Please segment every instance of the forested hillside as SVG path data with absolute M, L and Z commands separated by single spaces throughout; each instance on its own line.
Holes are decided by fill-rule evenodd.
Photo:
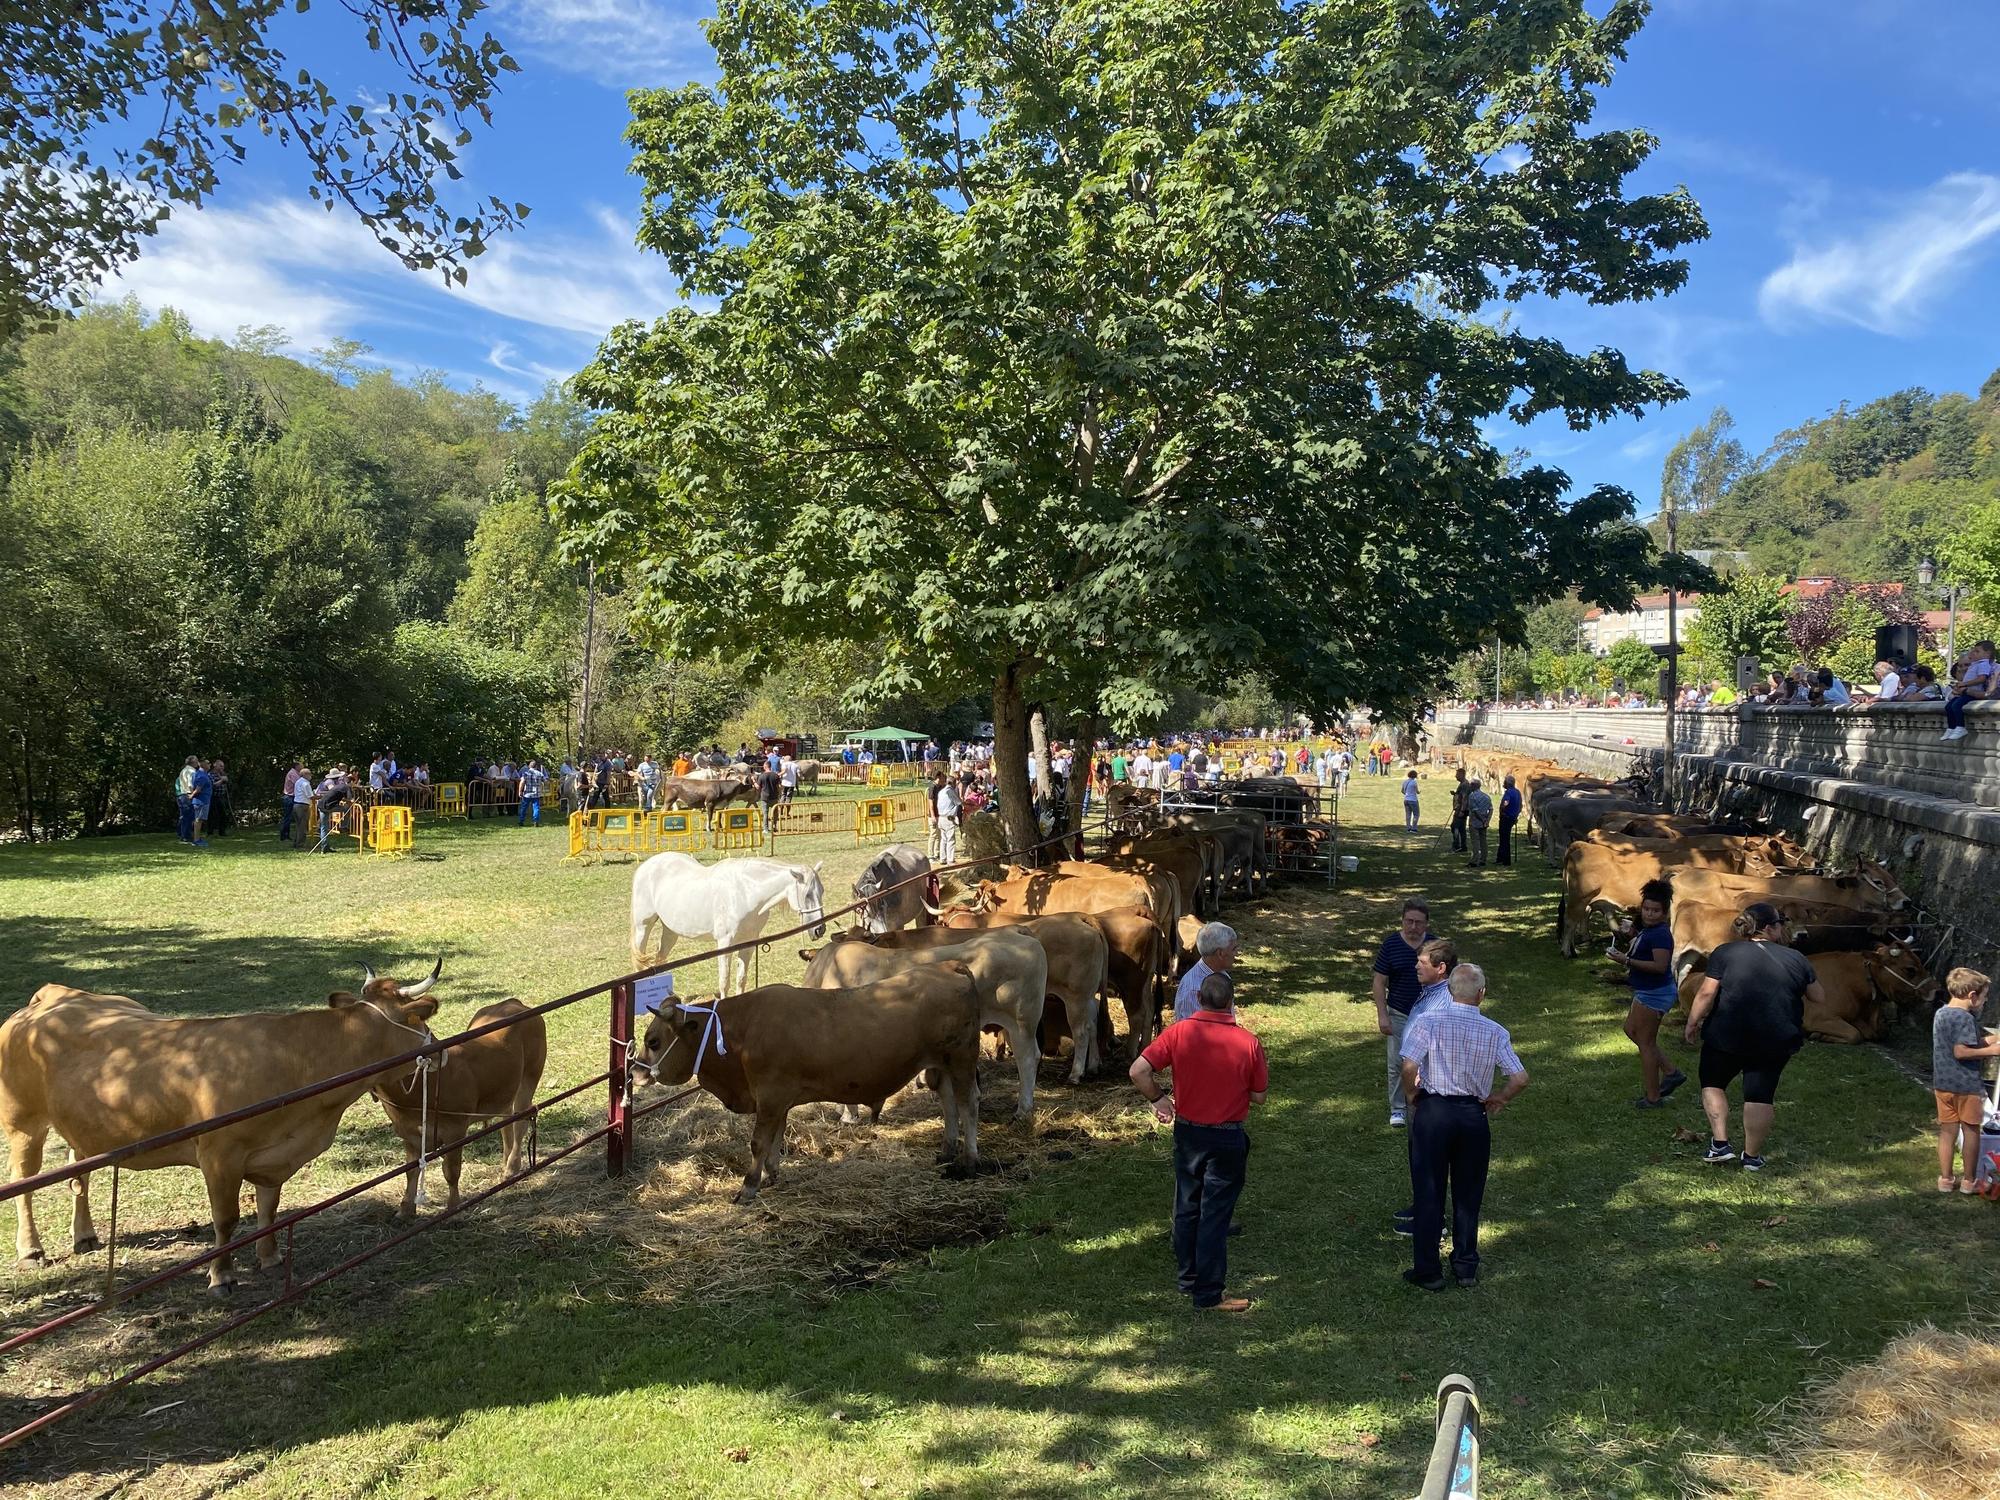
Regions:
M 1747 550 L 1755 572 L 1785 576 L 1830 576 L 1862 581 L 1914 581 L 1916 565 L 1924 556 L 1942 557 L 1965 530 L 1972 513 L 2000 497 L 2000 370 L 1974 396 L 1909 389 L 1840 410 L 1782 433 L 1765 453 L 1751 459 L 1735 436 L 1727 411 L 1717 411 L 1686 444 L 1679 538 L 1683 547 Z

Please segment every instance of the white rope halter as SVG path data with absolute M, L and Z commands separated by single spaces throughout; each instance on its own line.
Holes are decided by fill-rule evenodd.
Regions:
M 420 1135 L 416 1190 L 413 1202 L 418 1209 L 429 1204 L 426 1189 L 429 1138 L 428 1119 L 430 1111 L 431 1075 L 446 1064 L 448 1053 L 437 1053 L 416 1060 L 412 1073 L 402 1087 L 405 1091 L 418 1086 L 420 1095 Z M 359 1002 L 372 1010 L 390 1026 L 422 1037 L 427 1044 L 438 1040 L 427 1026 L 418 1028 L 395 1020 L 375 1002 L 364 999 Z

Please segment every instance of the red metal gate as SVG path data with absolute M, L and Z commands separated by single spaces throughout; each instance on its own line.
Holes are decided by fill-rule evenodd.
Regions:
M 283 1286 L 276 1294 L 193 1338 L 108 1379 L 73 1393 L 0 1437 L 0 1450 L 12 1447 L 102 1401 L 105 1397 L 257 1319 L 299 1300 L 314 1289 L 602 1139 L 606 1142 L 606 1174 L 622 1177 L 631 1161 L 636 1120 L 699 1093 L 698 1084 L 635 1107 L 630 1065 L 635 1023 L 633 997 L 638 980 L 737 952 L 751 952 L 809 931 L 814 922 L 801 925 L 735 945 L 690 954 L 586 988 L 507 1017 L 246 1107 L 114 1149 L 0 1187 L 0 1204 L 104 1170 L 113 1174 L 106 1234 L 104 1291 L 97 1299 L 0 1341 L 1 1358 L 73 1327 L 260 1240 L 282 1236 Z M 309 1277 L 295 1275 L 294 1232 L 298 1224 L 407 1174 L 408 1162 L 399 1163 L 311 1204 L 276 1215 L 268 1229 L 255 1225 L 224 1245 L 212 1247 L 122 1287 L 116 1283 L 120 1175 L 124 1161 L 382 1074 L 415 1065 L 465 1041 L 505 1029 L 532 1015 L 545 1015 L 601 996 L 609 996 L 607 1069 L 464 1136 L 459 1146 L 468 1146 L 521 1119 L 531 1122 L 527 1163 L 522 1169 Z M 603 1085 L 608 1094 L 604 1121 L 544 1155 L 539 1130 L 541 1112 Z M 1058 837 L 999 857 L 1023 859 L 1066 840 Z M 820 922 L 829 923 L 868 904 L 859 900 L 820 915 Z M 916 880 L 990 861 L 966 861 L 936 868 Z M 916 881 L 905 881 L 873 898 Z

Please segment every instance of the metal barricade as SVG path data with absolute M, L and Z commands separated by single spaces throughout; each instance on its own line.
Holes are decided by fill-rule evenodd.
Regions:
M 365 843 L 376 855 L 392 855 L 410 852 L 413 844 L 414 815 L 410 807 L 391 804 L 368 807 L 366 816 Z
M 658 815 L 642 813 L 637 807 L 581 809 L 570 816 L 568 858 L 590 853 L 651 853 L 659 847 Z
M 436 811 L 440 817 L 464 819 L 467 815 L 467 789 L 463 782 L 435 783 Z
M 868 768 L 867 785 L 872 788 L 886 788 L 890 783 L 890 768 L 885 764 L 878 763 Z
M 849 823 L 846 803 L 828 802 L 804 807 L 795 801 L 789 804 L 780 804 L 767 829 L 773 845 L 781 838 L 829 834 L 845 831 Z
M 887 797 L 867 797 L 855 804 L 854 819 L 854 835 L 857 846 L 871 838 L 894 837 L 896 821 L 894 799 Z
M 683 810 L 679 811 L 661 811 L 649 815 L 654 848 L 658 850 L 698 853 L 707 847 L 707 831 L 703 819 L 698 813 Z
M 709 836 L 711 847 L 719 851 L 761 848 L 764 842 L 763 821 L 757 809 L 726 808 L 719 811 L 716 824 Z

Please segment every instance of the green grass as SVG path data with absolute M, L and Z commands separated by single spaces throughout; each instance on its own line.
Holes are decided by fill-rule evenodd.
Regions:
M 108 1404 L 52 1440 L 0 1459 L 0 1483 L 92 1494 L 124 1475 L 148 1492 L 355 1495 L 1389 1496 L 1412 1493 L 1429 1446 L 1432 1386 L 1454 1368 L 1477 1380 L 1487 1411 L 1487 1494 L 1504 1497 L 1679 1496 L 1688 1454 L 1756 1440 L 1766 1409 L 1833 1365 L 1867 1358 L 1909 1321 L 1964 1319 L 1986 1204 L 1930 1194 L 1928 1100 L 1869 1050 L 1813 1046 L 1788 1070 L 1767 1175 L 1703 1169 L 1674 1127 L 1700 1128 L 1691 1089 L 1658 1115 L 1632 1112 L 1638 1077 L 1618 995 L 1553 944 L 1554 881 L 1531 851 L 1516 870 L 1475 872 L 1401 830 L 1395 782 L 1359 778 L 1343 813 L 1363 869 L 1335 895 L 1300 887 L 1230 915 L 1244 935 L 1243 1000 L 1272 1057 L 1272 1097 L 1259 1114 L 1231 1280 L 1261 1303 L 1245 1320 L 1192 1316 L 1174 1290 L 1165 1230 L 1171 1190 L 1164 1135 L 1095 1150 L 1031 1177 L 1012 1198 L 1009 1234 L 947 1250 L 832 1302 L 783 1293 L 719 1305 L 648 1297 L 655 1269 L 603 1224 L 627 1203 L 585 1163 L 493 1213 L 472 1214 Z M 313 1003 L 369 961 L 406 971 L 445 946 L 449 1026 L 499 994 L 548 997 L 621 967 L 628 866 L 564 867 L 557 833 L 425 826 L 418 837 L 442 862 L 303 859 L 245 843 L 195 859 L 156 839 L 0 853 L 0 991 L 13 1004 L 50 978 L 120 990 L 173 1014 Z M 1401 1283 L 1408 1245 L 1389 1234 L 1387 1214 L 1407 1197 L 1403 1137 L 1385 1128 L 1382 1047 L 1365 1000 L 1371 952 L 1410 890 L 1431 896 L 1434 925 L 1483 966 L 1535 1084 L 1497 1123 L 1483 1245 L 1488 1273 L 1478 1290 L 1431 1297 Z M 601 1011 L 557 1019 L 546 1088 L 602 1067 Z M 131 1178 L 138 1214 L 164 1224 L 200 1217 L 192 1172 Z M 383 1160 L 389 1138 L 360 1105 L 321 1170 L 326 1181 Z M 91 1278 L 61 1265 L 16 1283 L 8 1324 L 82 1293 Z M 189 1288 L 144 1333 L 200 1329 L 216 1316 Z M 118 1363 L 105 1344 L 82 1343 L 68 1361 L 73 1376 Z M 860 862 L 851 847 L 827 853 L 830 898 Z M 121 1318 L 104 1330 L 117 1350 L 143 1335 Z

